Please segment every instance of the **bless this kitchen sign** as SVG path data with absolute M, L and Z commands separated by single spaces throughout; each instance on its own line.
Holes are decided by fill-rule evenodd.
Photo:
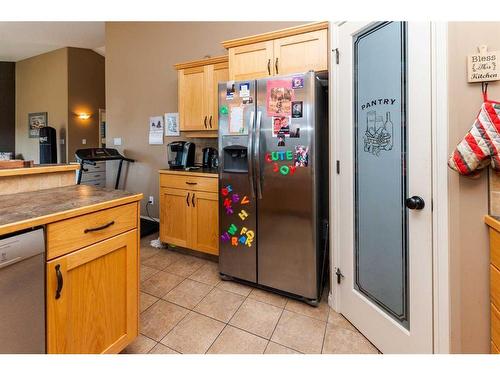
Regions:
M 500 53 L 499 51 L 487 51 L 487 46 L 479 46 L 479 54 L 469 55 L 468 58 L 468 82 L 483 82 L 500 80 L 500 70 L 498 65 L 499 61 Z

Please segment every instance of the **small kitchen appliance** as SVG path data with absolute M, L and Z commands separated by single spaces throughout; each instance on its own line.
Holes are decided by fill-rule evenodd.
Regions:
M 210 147 L 205 147 L 207 148 L 203 148 L 202 167 L 205 168 L 216 168 L 217 166 L 216 160 L 217 158 L 217 149 Z
M 195 144 L 191 142 L 180 141 L 170 142 L 167 146 L 168 154 L 168 163 L 170 169 L 184 169 L 194 166 L 195 152 Z

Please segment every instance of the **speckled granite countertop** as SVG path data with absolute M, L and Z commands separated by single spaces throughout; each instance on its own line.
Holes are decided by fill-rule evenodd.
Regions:
M 141 200 L 143 195 L 131 193 L 124 191 L 85 185 L 74 185 L 70 186 L 0 196 L 0 236 L 16 231 L 72 217 L 107 208 Z

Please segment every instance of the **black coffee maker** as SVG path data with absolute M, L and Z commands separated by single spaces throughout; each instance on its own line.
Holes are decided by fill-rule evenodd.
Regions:
M 180 141 L 170 142 L 167 146 L 168 156 L 168 163 L 170 169 L 185 169 L 189 167 L 193 167 L 195 158 L 195 144 L 191 142 Z
M 205 168 L 215 168 L 218 166 L 217 163 L 217 151 L 215 148 L 209 147 L 205 147 L 207 148 L 203 148 L 202 161 L 202 167 Z

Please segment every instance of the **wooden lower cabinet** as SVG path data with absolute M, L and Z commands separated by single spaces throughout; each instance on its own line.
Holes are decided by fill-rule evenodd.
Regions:
M 134 229 L 47 262 L 46 274 L 47 282 L 47 353 L 70 354 L 85 353 L 89 354 L 106 353 L 119 353 L 138 335 L 138 230 Z
M 188 237 L 188 229 L 190 226 L 190 212 L 189 207 L 190 202 L 188 197 L 189 191 L 180 189 L 166 188 L 160 188 L 160 235 L 161 241 L 174 244 L 178 246 L 187 247 L 189 246 Z
M 191 223 L 191 247 L 210 254 L 218 255 L 218 193 L 202 192 L 192 192 L 195 204 L 192 208 Z

